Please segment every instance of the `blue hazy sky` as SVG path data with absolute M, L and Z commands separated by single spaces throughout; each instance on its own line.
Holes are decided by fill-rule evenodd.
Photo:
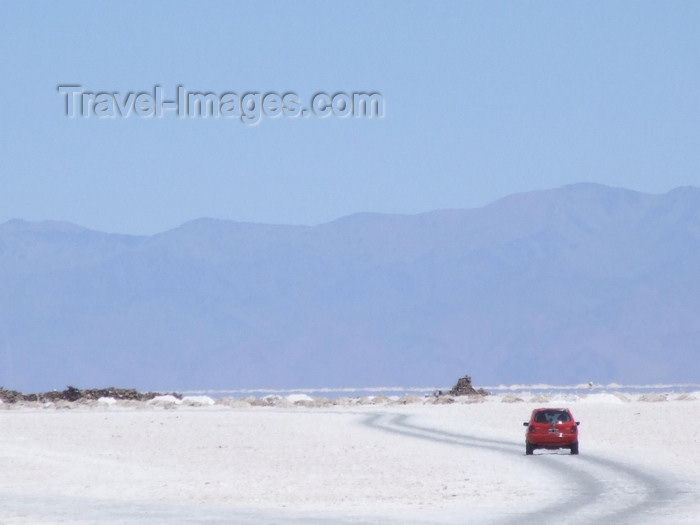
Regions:
M 700 2 L 492 2 L 472 2 L 58 2 L 4 2 L 0 19 L 0 96 L 0 223 L 12 218 L 65 220 L 109 232 L 152 234 L 200 217 L 287 224 L 316 224 L 357 212 L 415 213 L 435 209 L 480 206 L 507 194 L 588 181 L 656 193 L 683 185 L 700 185 Z M 332 118 L 264 118 L 254 127 L 235 119 L 141 118 L 67 118 L 60 84 L 79 84 L 88 92 L 147 92 L 160 85 L 169 99 L 179 84 L 191 91 L 297 93 L 304 107 L 315 92 L 378 91 L 386 100 L 383 119 Z

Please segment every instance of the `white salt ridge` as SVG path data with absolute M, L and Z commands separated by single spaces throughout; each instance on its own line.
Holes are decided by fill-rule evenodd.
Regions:
M 189 406 L 211 406 L 215 404 L 215 400 L 208 396 L 184 396 L 181 401 L 182 404 Z
M 163 395 L 157 396 L 147 402 L 149 405 L 165 407 L 182 404 L 182 400 L 181 400 L 176 397 L 172 395 L 168 394 L 169 395 Z
M 88 408 L 92 406 L 130 408 L 149 406 L 162 408 L 197 407 L 237 408 L 253 406 L 272 407 L 315 407 L 379 405 L 447 404 L 496 403 L 532 403 L 553 406 L 565 406 L 570 403 L 589 404 L 623 404 L 637 401 L 649 403 L 686 402 L 700 399 L 700 390 L 690 389 L 684 392 L 675 390 L 664 392 L 652 388 L 648 392 L 616 391 L 593 391 L 570 392 L 562 388 L 543 391 L 504 389 L 486 396 L 457 396 L 425 394 L 421 396 L 408 392 L 402 395 L 389 395 L 379 394 L 348 397 L 316 397 L 299 391 L 285 396 L 271 394 L 258 398 L 251 396 L 243 398 L 215 397 L 204 395 L 190 395 L 179 398 L 170 394 L 157 396 L 146 402 L 116 399 L 111 397 L 103 397 L 93 401 L 82 401 L 75 403 L 60 401 L 55 403 L 25 402 L 0 404 L 4 410 L 15 410 L 22 407 L 65 408 Z
M 314 398 L 306 394 L 293 394 L 286 396 L 286 398 L 285 398 L 288 402 L 292 403 L 305 402 L 312 403 L 316 400 Z

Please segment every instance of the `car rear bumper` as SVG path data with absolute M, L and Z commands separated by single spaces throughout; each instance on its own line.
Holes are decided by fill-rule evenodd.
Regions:
M 554 448 L 567 447 L 578 442 L 578 436 L 575 434 L 570 434 L 558 433 L 556 434 L 529 434 L 527 437 L 527 442 L 534 446 L 546 448 L 549 447 Z

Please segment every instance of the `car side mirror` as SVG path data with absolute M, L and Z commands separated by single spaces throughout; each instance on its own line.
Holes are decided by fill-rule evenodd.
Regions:
M 523 425 L 523 426 L 527 426 L 530 424 L 528 422 L 524 422 Z
M 580 422 L 577 421 L 576 424 L 578 427 L 580 424 Z

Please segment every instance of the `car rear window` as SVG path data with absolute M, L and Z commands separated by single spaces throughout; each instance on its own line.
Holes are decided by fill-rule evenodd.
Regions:
M 552 422 L 556 423 L 561 422 L 570 422 L 571 418 L 568 412 L 559 410 L 548 410 L 544 411 L 536 412 L 535 421 L 537 423 L 544 423 L 551 424 Z

